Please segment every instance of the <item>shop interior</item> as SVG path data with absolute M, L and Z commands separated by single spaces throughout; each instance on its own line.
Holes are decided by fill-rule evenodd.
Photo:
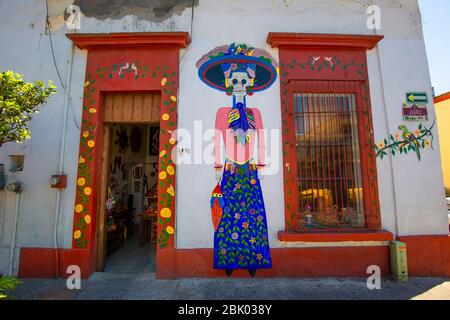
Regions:
M 106 261 L 105 272 L 118 272 L 131 273 L 156 272 L 156 249 L 157 185 L 159 141 L 159 127 L 148 125 L 120 124 L 111 124 L 108 176 L 107 181 L 106 212 L 107 237 L 106 242 Z

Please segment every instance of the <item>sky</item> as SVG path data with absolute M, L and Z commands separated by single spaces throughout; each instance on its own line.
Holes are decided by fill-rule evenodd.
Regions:
M 429 64 L 432 83 L 436 96 L 450 91 L 450 0 L 419 0 L 422 17 L 424 34 Z

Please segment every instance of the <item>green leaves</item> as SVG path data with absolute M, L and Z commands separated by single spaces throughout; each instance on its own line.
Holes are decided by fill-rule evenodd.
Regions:
M 0 145 L 7 142 L 20 142 L 30 138 L 30 133 L 28 127 L 28 123 L 31 119 L 33 114 L 39 112 L 39 106 L 48 102 L 49 97 L 56 92 L 56 88 L 50 80 L 46 86 L 41 80 L 31 83 L 24 82 L 21 75 L 12 71 L 0 72 Z
M 22 283 L 21 281 L 13 277 L 10 277 L 0 276 L 0 300 L 10 299 L 11 297 L 6 294 L 6 292 L 13 291 L 17 286 L 18 285 Z

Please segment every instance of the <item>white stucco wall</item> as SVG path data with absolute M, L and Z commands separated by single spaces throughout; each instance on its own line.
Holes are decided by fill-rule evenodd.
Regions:
M 217 108 L 230 103 L 230 98 L 207 87 L 198 78 L 195 63 L 204 54 L 216 46 L 236 42 L 244 42 L 252 46 L 266 49 L 278 59 L 278 50 L 271 49 L 266 42 L 267 32 L 292 32 L 374 34 L 366 26 L 366 6 L 373 3 L 382 8 L 382 29 L 377 32 L 386 36 L 379 46 L 367 54 L 376 141 L 382 140 L 392 132 L 398 131 L 398 125 L 402 123 L 401 108 L 406 91 L 428 91 L 431 98 L 431 88 L 418 8 L 416 0 L 245 0 L 201 0 L 194 10 L 192 42 L 186 50 L 182 50 L 180 64 L 179 127 L 194 131 L 194 121 L 203 121 L 203 129 L 213 127 Z M 438 141 L 436 130 L 435 151 L 426 151 L 420 163 L 414 155 L 389 158 L 378 162 L 379 190 L 383 228 L 399 235 L 444 234 L 448 233 Z M 31 123 L 32 139 L 20 145 L 9 143 L 0 148 L 0 163 L 7 163 L 8 154 L 25 154 L 25 170 L 16 177 L 24 182 L 19 222 L 17 247 L 53 247 L 53 226 L 57 193 L 49 187 L 49 179 L 58 169 L 65 95 L 61 90 Z M 30 81 L 51 79 L 60 87 L 52 61 L 48 37 L 45 33 L 45 2 L 41 0 L 0 1 L 0 70 L 10 69 L 24 74 L 25 80 Z M 213 230 L 210 220 L 209 197 L 215 183 L 213 165 L 184 165 L 177 168 L 177 198 L 176 245 L 180 248 L 213 247 Z M 81 123 L 82 90 L 85 72 L 86 52 L 75 49 L 71 90 L 72 104 L 69 115 L 64 168 L 68 175 L 69 183 L 63 197 L 59 238 L 59 244 L 70 248 L 79 139 L 79 131 L 74 123 Z M 81 32 L 191 31 L 191 9 L 189 8 L 161 23 L 139 20 L 130 15 L 118 20 L 101 20 L 83 17 Z M 279 163 L 278 174 L 265 176 L 262 181 L 270 233 L 271 247 L 287 246 L 277 240 L 277 232 L 284 229 L 283 174 Z M 279 80 L 270 89 L 249 98 L 249 106 L 260 108 L 266 129 L 281 129 Z M 7 192 L 3 224 L 0 234 L 0 272 L 6 272 L 13 224 L 14 195 Z M 71 43 L 64 35 L 66 29 L 62 24 L 53 36 L 57 62 L 65 85 Z M 60 9 L 51 2 L 51 16 Z M 292 243 L 288 246 L 307 246 L 311 244 Z M 434 120 L 434 110 L 430 103 L 429 112 Z M 269 153 L 272 144 L 282 144 L 278 141 L 269 141 Z M 281 158 L 281 149 L 275 154 L 268 154 Z M 4 202 L 0 196 L 0 210 Z

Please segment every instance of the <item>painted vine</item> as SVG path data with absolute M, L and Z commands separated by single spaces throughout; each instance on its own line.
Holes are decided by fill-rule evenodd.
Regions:
M 429 129 L 422 124 L 419 124 L 417 129 L 412 133 L 405 124 L 398 126 L 402 133 L 397 132 L 391 135 L 383 141 L 374 146 L 378 157 L 382 159 L 390 153 L 393 157 L 399 154 L 408 154 L 410 151 L 415 153 L 420 162 L 422 158 L 421 151 L 427 148 L 433 149 L 433 145 L 434 137 L 432 131 L 435 125 L 435 121 Z
M 160 137 L 161 143 L 160 149 L 159 184 L 158 222 L 161 227 L 157 241 L 160 249 L 165 248 L 176 230 L 171 226 L 174 207 L 175 187 L 174 189 L 175 167 L 171 155 L 177 141 L 172 135 L 176 127 L 176 117 L 177 93 L 175 88 L 177 72 L 169 72 L 168 66 L 155 66 L 154 70 L 147 66 L 141 65 L 138 61 L 131 64 L 113 64 L 109 66 L 97 68 L 94 74 L 87 74 L 84 89 L 83 117 L 80 141 L 80 154 L 78 164 L 77 188 L 75 209 L 73 239 L 75 248 L 86 248 L 88 244 L 86 230 L 91 221 L 91 212 L 94 183 L 93 176 L 93 152 L 96 144 L 95 135 L 99 121 L 97 113 L 99 107 L 93 96 L 96 91 L 96 82 L 102 79 L 111 80 L 115 78 L 119 80 L 124 79 L 128 73 L 136 80 L 159 79 L 162 91 L 162 101 Z

